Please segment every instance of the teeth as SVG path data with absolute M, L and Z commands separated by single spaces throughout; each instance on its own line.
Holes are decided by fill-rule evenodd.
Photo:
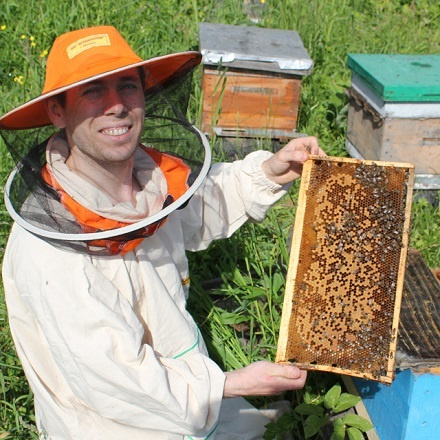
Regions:
M 128 132 L 128 127 L 121 127 L 117 128 L 110 128 L 102 130 L 102 133 L 106 135 L 115 136 L 119 136 L 124 134 Z

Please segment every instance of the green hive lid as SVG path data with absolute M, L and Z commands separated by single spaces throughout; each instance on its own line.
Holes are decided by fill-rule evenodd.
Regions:
M 384 101 L 417 102 L 435 101 L 440 102 L 440 55 L 409 55 L 361 54 L 348 54 L 348 67 Z

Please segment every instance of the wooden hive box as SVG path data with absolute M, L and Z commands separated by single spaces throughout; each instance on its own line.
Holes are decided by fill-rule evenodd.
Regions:
M 199 23 L 199 42 L 202 55 L 203 72 L 202 85 L 203 96 L 202 109 L 202 131 L 208 134 L 216 134 L 221 136 L 242 137 L 268 136 L 272 138 L 290 138 L 296 131 L 302 77 L 311 73 L 313 63 L 307 53 L 297 32 L 248 26 L 238 26 L 208 23 Z
M 408 242 L 412 190 L 414 181 L 414 168 L 411 164 L 367 161 L 347 158 L 315 157 L 306 162 L 304 166 L 295 221 L 277 353 L 277 362 L 293 363 L 302 368 L 338 373 L 389 383 L 393 380 L 399 316 Z
M 440 189 L 440 55 L 397 55 L 351 54 L 348 58 L 348 66 L 352 72 L 346 143 L 347 149 L 352 157 L 375 160 L 409 162 L 415 164 L 415 189 Z

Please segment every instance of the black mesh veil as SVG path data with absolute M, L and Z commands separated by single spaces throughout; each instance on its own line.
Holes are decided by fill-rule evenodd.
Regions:
M 5 189 L 5 204 L 12 218 L 27 230 L 59 246 L 105 255 L 107 250 L 89 246 L 91 242 L 108 239 L 124 242 L 140 237 L 143 230 L 148 226 L 159 223 L 173 211 L 184 206 L 203 181 L 209 169 L 211 158 L 210 148 L 205 136 L 186 119 L 187 108 L 192 87 L 191 83 L 193 67 L 183 67 L 164 83 L 151 86 L 145 93 L 145 120 L 141 143 L 146 146 L 179 158 L 190 168 L 187 191 L 157 213 L 139 221 L 120 228 L 103 231 L 85 232 L 72 214 L 61 204 L 57 191 L 47 184 L 42 177 L 41 171 L 46 161 L 46 148 L 48 140 L 59 130 L 53 126 L 27 130 L 2 130 L 0 133 L 16 164 L 8 179 Z M 153 83 L 150 76 L 149 84 Z

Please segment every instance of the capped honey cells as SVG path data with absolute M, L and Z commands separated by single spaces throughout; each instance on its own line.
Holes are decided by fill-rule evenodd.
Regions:
M 304 166 L 293 236 L 276 361 L 294 363 L 301 368 L 328 371 L 371 379 L 390 384 L 394 377 L 394 363 L 398 325 L 410 223 L 411 197 L 414 184 L 414 167 L 410 164 L 368 161 L 355 159 L 313 156 Z

